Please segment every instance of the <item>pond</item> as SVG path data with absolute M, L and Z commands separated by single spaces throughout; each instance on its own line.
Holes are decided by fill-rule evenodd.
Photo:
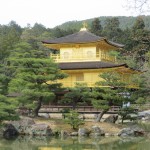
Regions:
M 86 138 L 84 137 L 68 137 L 64 139 L 58 138 L 35 137 L 25 136 L 21 137 L 20 135 L 19 137 L 14 139 L 8 140 L 1 138 L 0 139 L 0 150 L 149 150 L 150 148 L 150 139 L 148 139 L 141 137 L 136 138 L 136 137 L 129 138 L 109 137 Z

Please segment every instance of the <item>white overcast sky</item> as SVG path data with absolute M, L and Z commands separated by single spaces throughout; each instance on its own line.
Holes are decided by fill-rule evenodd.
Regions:
M 123 7 L 126 5 L 126 0 L 0 0 L 0 25 L 7 24 L 12 20 L 16 21 L 16 23 L 22 26 L 22 27 L 27 26 L 28 22 L 32 27 L 36 22 L 42 24 L 47 27 L 51 28 L 61 24 L 68 21 L 79 20 L 81 20 L 93 18 L 101 16 L 131 16 L 135 15 L 135 14 Z

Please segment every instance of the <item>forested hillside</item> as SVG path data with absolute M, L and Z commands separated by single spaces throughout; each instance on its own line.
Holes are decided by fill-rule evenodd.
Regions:
M 94 19 L 95 18 L 92 18 L 90 19 L 79 21 L 71 21 L 64 23 L 63 24 L 58 26 L 60 28 L 64 30 L 69 29 L 67 28 L 79 30 L 81 28 L 83 21 L 85 21 L 88 25 L 88 27 L 91 27 L 91 24 Z M 119 16 L 116 18 L 118 18 L 120 23 L 119 27 L 122 29 L 131 28 L 133 26 L 136 19 L 136 17 L 131 16 L 127 17 L 123 16 Z M 142 16 L 143 20 L 144 20 L 145 26 L 148 29 L 150 29 L 150 16 Z M 106 20 L 112 18 L 114 18 L 110 16 L 110 17 L 101 16 L 103 17 L 98 17 L 98 18 L 101 22 L 101 23 L 104 28 L 105 22 Z

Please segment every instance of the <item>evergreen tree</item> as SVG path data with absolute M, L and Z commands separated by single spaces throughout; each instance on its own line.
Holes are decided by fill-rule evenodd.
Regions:
M 101 23 L 99 19 L 100 18 L 96 18 L 92 21 L 91 28 L 91 32 L 95 34 L 95 35 L 102 36 L 102 32 L 103 28 L 102 29 Z
M 54 28 L 53 32 L 52 32 L 55 38 L 56 37 L 58 38 L 64 36 L 64 34 L 63 30 L 58 27 Z
M 8 57 L 10 53 L 10 52 L 14 47 L 15 44 L 20 40 L 20 36 L 22 32 L 22 30 L 20 26 L 13 21 L 12 21 L 7 25 L 0 26 L 0 62 L 3 63 L 4 63 L 4 59 Z
M 94 107 L 101 110 L 101 112 L 99 113 L 97 118 L 96 121 L 99 122 L 105 113 L 110 109 L 112 105 L 118 106 L 122 106 L 122 103 L 127 101 L 127 99 L 121 95 L 123 94 L 121 93 L 126 93 L 128 92 L 126 88 L 126 83 L 121 81 L 121 76 L 117 73 L 111 71 L 98 75 L 104 80 L 96 83 L 96 87 L 92 90 L 92 96 L 93 98 L 92 103 Z
M 77 130 L 78 129 L 80 125 L 84 124 L 84 121 L 83 120 L 79 118 L 79 113 L 77 113 L 77 112 L 73 110 L 74 111 L 69 111 L 71 112 L 67 113 L 65 118 L 65 122 L 71 125 L 72 129 Z
M 131 41 L 130 46 L 132 54 L 133 60 L 135 61 L 137 69 L 142 69 L 144 65 L 144 64 L 147 60 L 146 57 L 146 53 L 149 51 L 150 47 L 149 40 L 150 42 L 150 31 L 149 31 L 144 28 L 145 26 L 144 22 L 142 18 L 143 17 L 137 17 L 137 19 L 132 28 L 131 37 Z
M 57 28 L 52 29 L 52 36 L 56 38 L 62 37 L 67 35 L 72 34 L 78 31 L 76 29 L 72 29 L 68 28 L 69 29 L 64 30 L 58 27 L 55 27 Z
M 19 102 L 26 106 L 30 106 L 33 110 L 34 116 L 38 116 L 39 109 L 40 109 L 43 102 L 45 101 L 49 101 L 53 99 L 54 99 L 55 95 L 54 93 L 56 89 L 60 88 L 61 85 L 55 81 L 65 78 L 65 74 L 61 72 L 58 68 L 57 64 L 56 64 L 49 58 L 47 56 L 44 51 L 38 50 L 32 50 L 30 45 L 26 43 L 20 43 L 16 45 L 16 47 L 9 60 L 11 66 L 16 68 L 15 76 L 11 81 L 9 84 L 9 91 L 11 92 L 15 92 L 20 93 L 21 97 L 18 97 Z
M 138 89 L 134 90 L 134 91 L 131 98 L 135 100 L 135 103 L 140 104 L 145 104 L 150 102 L 150 83 L 149 72 L 150 70 L 147 70 L 147 71 L 139 75 L 137 75 L 135 74 L 132 79 L 133 84 L 134 83 L 137 83 L 139 87 Z
M 32 47 L 34 49 L 39 49 L 43 50 L 44 46 L 43 48 L 41 41 L 45 38 L 45 34 L 48 39 L 51 38 L 51 33 L 50 29 L 48 33 L 48 30 L 41 24 L 35 23 L 33 27 L 32 28 L 29 24 L 26 28 L 25 27 L 21 36 L 22 41 L 29 43 Z
M 16 23 L 15 21 L 12 21 L 7 25 L 0 26 L 0 63 L 1 61 L 0 68 L 0 93 L 4 95 L 7 95 L 8 89 L 8 84 L 10 80 L 13 76 L 14 69 L 13 69 L 9 66 L 8 65 L 6 60 L 9 56 L 13 49 L 16 43 L 20 40 L 20 36 L 22 32 L 22 28 L 17 24 Z
M 61 103 L 66 104 L 72 105 L 72 107 L 74 110 L 77 106 L 85 104 L 83 105 L 86 105 L 89 101 L 90 103 L 91 98 L 90 100 L 90 91 L 91 91 L 89 87 L 86 86 L 86 84 L 80 84 L 78 82 L 74 88 L 69 88 L 69 90 L 64 96 Z
M 139 16 L 139 18 L 138 16 L 133 26 L 133 32 L 136 32 L 136 30 L 143 30 L 145 28 L 145 24 L 143 19 L 141 19 L 143 18 Z
M 119 19 L 116 17 L 112 17 L 114 18 L 110 18 L 106 19 L 105 24 L 103 31 L 103 35 L 104 35 L 109 39 L 113 41 L 118 42 L 120 41 L 120 37 L 122 36 L 122 31 L 119 26 L 120 24 Z
M 18 119 L 18 116 L 17 116 L 15 111 L 17 107 L 16 108 L 17 104 L 13 99 L 8 99 L 10 98 L 6 97 L 5 96 L 0 94 L 0 123 L 4 120 L 14 120 Z

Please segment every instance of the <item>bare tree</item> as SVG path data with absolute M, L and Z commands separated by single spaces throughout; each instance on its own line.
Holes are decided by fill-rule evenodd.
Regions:
M 129 9 L 134 10 L 138 13 L 139 13 L 140 16 L 141 14 L 150 12 L 150 0 L 126 0 L 127 5 L 125 6 Z

